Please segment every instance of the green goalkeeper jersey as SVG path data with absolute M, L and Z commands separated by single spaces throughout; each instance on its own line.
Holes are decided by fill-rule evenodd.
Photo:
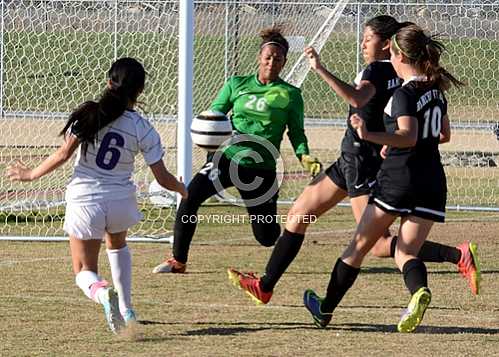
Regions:
M 233 129 L 239 134 L 247 134 L 254 135 L 267 140 L 279 151 L 284 132 L 287 126 L 290 141 L 298 158 L 309 153 L 306 137 L 304 131 L 304 105 L 300 89 L 293 86 L 279 78 L 275 81 L 268 84 L 262 84 L 254 74 L 247 76 L 232 76 L 225 84 L 212 104 L 211 109 L 227 113 L 232 110 L 231 118 Z M 226 148 L 224 152 L 225 156 L 232 160 L 237 155 L 237 160 L 241 166 L 268 169 L 275 169 L 276 163 L 272 153 L 258 142 L 242 141 Z M 258 159 L 251 158 L 257 156 Z

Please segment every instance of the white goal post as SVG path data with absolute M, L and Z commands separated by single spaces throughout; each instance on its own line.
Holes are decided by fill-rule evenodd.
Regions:
M 321 60 L 331 71 L 346 81 L 351 81 L 362 66 L 359 43 L 364 21 L 379 14 L 390 14 L 402 21 L 412 21 L 443 37 L 448 50 L 443 63 L 468 85 L 461 91 L 451 91 L 448 96 L 453 132 L 452 142 L 441 147 L 448 179 L 448 208 L 475 210 L 499 211 L 499 89 L 497 85 L 499 62 L 499 1 L 484 0 L 467 3 L 462 1 L 430 2 L 400 1 L 396 2 L 366 1 L 361 2 L 288 0 L 200 0 L 193 2 L 193 87 L 189 90 L 189 78 L 178 74 L 179 65 L 188 63 L 178 58 L 183 46 L 177 41 L 182 33 L 180 12 L 190 1 L 148 0 L 141 1 L 123 0 L 0 0 L 0 154 L 3 169 L 17 158 L 29 165 L 36 165 L 60 144 L 59 133 L 70 111 L 81 102 L 97 97 L 105 82 L 104 74 L 115 57 L 134 56 L 144 63 L 148 74 L 145 92 L 141 98 L 145 104 L 146 115 L 159 130 L 166 150 L 167 165 L 171 171 L 189 176 L 189 170 L 197 171 L 205 160 L 205 153 L 196 149 L 192 152 L 192 165 L 178 154 L 181 146 L 189 152 L 190 145 L 186 121 L 178 122 L 180 116 L 187 118 L 207 108 L 229 75 L 255 72 L 259 40 L 258 30 L 276 23 L 284 23 L 285 33 L 294 44 L 282 77 L 287 77 L 301 55 L 301 45 L 310 43 L 331 16 L 334 8 L 342 3 L 333 31 L 326 36 L 321 52 Z M 31 184 L 12 183 L 2 175 L 0 182 L 0 235 L 15 237 L 63 237 L 64 189 L 73 169 L 70 164 Z M 336 158 L 345 126 L 347 107 L 316 75 L 310 73 L 304 77 L 301 87 L 305 101 L 306 131 L 313 155 L 329 166 Z M 134 178 L 138 188 L 140 206 L 145 219 L 130 232 L 132 236 L 156 239 L 169 234 L 176 206 L 169 194 L 150 190 L 153 178 L 143 161 L 139 159 Z M 286 140 L 282 148 L 285 171 L 279 199 L 290 203 L 309 181 Z M 191 104 L 187 94 L 192 94 Z

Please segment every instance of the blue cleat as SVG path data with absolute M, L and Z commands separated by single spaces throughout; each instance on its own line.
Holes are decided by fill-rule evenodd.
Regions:
M 318 296 L 312 289 L 308 289 L 304 291 L 304 296 L 303 298 L 304 304 L 307 309 L 311 314 L 313 318 L 315 325 L 320 328 L 324 328 L 328 325 L 332 318 L 332 313 L 324 313 L 321 311 L 321 307 L 323 299 Z
M 124 321 L 126 325 L 127 326 L 138 323 L 137 322 L 137 318 L 134 310 L 132 309 L 127 309 L 123 315 Z

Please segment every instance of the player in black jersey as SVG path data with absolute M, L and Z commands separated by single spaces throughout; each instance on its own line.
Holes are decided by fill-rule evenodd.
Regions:
M 401 219 L 395 250 L 395 260 L 404 277 L 404 281 L 412 296 L 411 300 L 398 325 L 398 331 L 411 332 L 418 326 L 431 299 L 431 294 L 428 288 L 426 267 L 418 254 L 434 222 L 444 222 L 447 187 L 445 175 L 440 159 L 438 144 L 450 141 L 450 127 L 447 112 L 447 102 L 443 92 L 452 85 L 463 85 L 438 64 L 444 47 L 415 24 L 401 28 L 392 38 L 390 48 L 392 64 L 398 76 L 404 80 L 402 86 L 396 90 L 386 106 L 384 120 L 387 132 L 372 132 L 361 114 L 353 114 L 349 121 L 360 139 L 380 145 L 387 145 L 386 156 L 379 171 L 375 188 L 352 241 L 334 267 L 328 287 L 326 296 L 323 300 L 311 290 L 304 291 L 304 303 L 312 315 L 317 326 L 324 327 L 330 322 L 333 311 L 356 279 L 363 259 L 379 238 L 400 215 Z M 475 245 L 471 245 L 472 254 L 470 268 L 470 273 L 478 291 L 479 272 Z

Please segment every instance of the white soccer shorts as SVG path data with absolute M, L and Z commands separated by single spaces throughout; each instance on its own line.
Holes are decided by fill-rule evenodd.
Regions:
M 96 239 L 102 239 L 106 232 L 112 233 L 116 233 L 124 231 L 135 225 L 143 218 L 142 214 L 138 211 L 136 197 L 131 197 L 124 199 L 107 201 L 89 204 L 67 204 L 64 224 L 63 228 L 69 235 L 83 240 Z

